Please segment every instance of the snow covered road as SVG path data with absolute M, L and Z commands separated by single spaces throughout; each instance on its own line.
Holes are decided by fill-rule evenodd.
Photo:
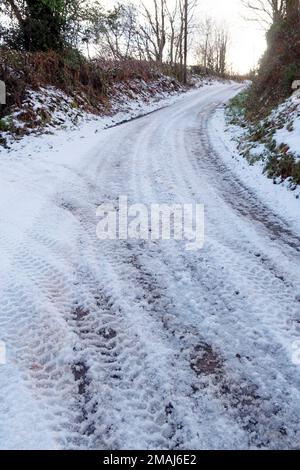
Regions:
M 18 154 L 3 154 L 0 159 L 1 188 L 0 275 L 1 296 L 0 313 L 0 338 L 7 346 L 7 362 L 0 366 L 0 448 L 157 449 L 300 448 L 300 366 L 293 361 L 293 347 L 300 338 L 300 232 L 258 198 L 257 194 L 235 175 L 222 157 L 222 146 L 211 123 L 214 110 L 236 93 L 238 86 L 221 84 L 188 93 L 171 106 L 133 121 L 92 134 L 77 133 L 36 138 Z M 119 195 L 127 195 L 131 203 L 201 203 L 205 205 L 205 246 L 201 251 L 188 252 L 180 241 L 99 241 L 96 236 L 96 208 L 102 203 L 118 204 Z

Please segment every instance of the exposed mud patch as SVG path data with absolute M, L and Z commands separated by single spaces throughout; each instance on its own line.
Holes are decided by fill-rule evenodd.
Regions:
M 110 340 L 116 337 L 117 335 L 117 333 L 113 328 L 109 327 L 102 327 L 98 332 L 98 334 L 102 337 L 107 340 Z
M 71 203 L 67 201 L 61 201 L 59 205 L 60 205 L 61 208 L 73 214 L 77 214 L 76 213 L 78 209 Z
M 87 366 L 84 362 L 80 361 L 72 365 L 72 371 L 75 381 L 78 385 L 78 394 L 79 398 L 78 402 L 80 409 L 78 420 L 80 427 L 81 427 L 80 434 L 85 437 L 88 437 L 94 434 L 96 430 L 95 422 L 91 417 L 92 412 L 90 408 L 90 402 L 91 398 L 89 393 L 88 388 L 91 382 L 88 376 L 89 370 Z
M 205 344 L 200 344 L 195 347 L 191 354 L 191 361 L 190 365 L 193 371 L 198 375 L 204 374 L 207 375 L 218 374 L 221 372 L 223 365 L 223 361 L 220 356 L 216 353 L 210 345 L 203 343 Z
M 77 381 L 78 383 L 78 391 L 79 395 L 85 395 L 87 390 L 87 388 L 90 382 L 88 378 L 88 367 L 83 362 L 79 362 L 73 365 L 72 366 L 72 372 L 76 383 Z
M 111 307 L 113 306 L 113 302 L 110 296 L 105 293 L 104 291 L 100 290 L 98 290 L 96 296 L 95 294 L 95 298 L 96 306 L 100 308 L 109 311 L 111 314 Z
M 230 371 L 226 370 L 225 360 L 207 343 L 201 343 L 194 347 L 190 355 L 190 367 L 197 375 L 199 382 L 192 385 L 193 393 L 198 393 L 209 384 L 213 387 L 215 396 L 219 398 L 225 409 L 237 419 L 241 423 L 241 427 L 246 431 L 249 439 L 249 446 L 254 446 L 258 448 L 268 448 L 272 447 L 272 442 L 282 441 L 284 447 L 284 439 L 287 435 L 287 431 L 280 418 L 281 407 L 277 404 L 272 402 L 271 398 L 266 396 L 262 396 L 257 385 L 251 382 L 239 374 L 240 379 L 238 381 L 232 377 Z M 261 428 L 270 430 L 262 434 Z M 271 421 L 273 428 L 269 429 Z
M 89 315 L 89 311 L 80 306 L 77 306 L 73 312 L 72 311 L 72 316 L 74 320 L 79 321 L 83 320 L 83 319 Z

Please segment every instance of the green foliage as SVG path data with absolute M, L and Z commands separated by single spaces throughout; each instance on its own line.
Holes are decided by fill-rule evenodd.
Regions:
M 297 77 L 299 73 L 300 69 L 300 65 L 298 65 L 294 63 L 290 64 L 289 64 L 283 68 L 282 79 L 283 86 L 285 91 L 290 93 L 292 83 Z
M 61 56 L 62 66 L 65 67 L 69 67 L 73 69 L 74 70 L 80 70 L 80 67 L 86 62 L 86 58 L 76 49 L 70 47 L 65 49 L 63 55 Z
M 274 178 L 281 178 L 283 181 L 287 178 L 291 178 L 292 183 L 299 185 L 300 183 L 300 162 L 297 162 L 295 158 L 292 154 L 288 154 L 283 156 L 281 155 L 275 155 L 268 159 L 267 163 L 265 167 L 265 171 L 269 177 Z
M 0 119 L 0 133 L 1 131 L 4 132 L 9 131 L 10 127 L 10 125 L 8 121 L 6 120 L 8 119 Z
M 275 117 L 271 114 L 265 118 L 255 122 L 247 119 L 247 109 L 249 97 L 253 91 L 252 89 L 247 89 L 233 98 L 228 104 L 226 110 L 226 117 L 229 124 L 236 125 L 245 129 L 244 133 L 239 137 L 238 146 L 240 154 L 252 165 L 260 161 L 264 162 L 264 171 L 268 177 L 283 181 L 287 179 L 295 186 L 300 184 L 300 162 L 293 153 L 289 151 L 289 147 L 283 143 L 278 146 L 274 136 L 276 130 L 286 127 L 288 131 L 293 131 L 293 121 L 288 121 L 288 116 L 293 113 L 294 108 L 289 107 L 286 111 L 281 113 Z M 288 71 L 287 76 L 291 79 L 294 68 Z
M 0 28 L 0 40 L 13 49 L 34 52 L 46 52 L 50 50 L 59 52 L 63 51 L 66 47 L 77 46 L 79 41 L 83 36 L 86 29 L 88 21 L 89 0 L 15 0 L 16 12 L 14 20 L 9 27 L 4 28 Z M 11 11 L 8 1 L 4 0 L 7 9 L 3 11 L 9 14 Z
M 297 1 L 290 5 L 293 13 L 289 14 L 287 9 L 284 15 L 278 18 L 273 24 L 267 34 L 267 41 L 268 47 L 260 62 L 260 66 L 249 93 L 249 98 L 246 104 L 247 108 L 247 117 L 254 122 L 268 115 L 271 110 L 291 94 L 291 85 L 293 80 L 300 77 L 300 5 Z
M 227 118 L 228 118 L 230 124 L 239 125 L 243 127 L 244 127 L 244 122 L 245 108 L 248 97 L 248 92 L 247 90 L 238 94 L 233 98 L 230 100 L 228 105 L 226 109 Z

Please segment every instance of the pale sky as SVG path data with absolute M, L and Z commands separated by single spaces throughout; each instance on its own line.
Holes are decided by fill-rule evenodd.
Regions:
M 256 65 L 264 51 L 266 46 L 265 37 L 265 33 L 260 25 L 256 23 L 247 21 L 242 17 L 245 13 L 241 0 L 199 0 L 199 11 L 214 17 L 221 21 L 225 21 L 229 26 L 232 39 L 230 47 L 230 53 L 229 62 L 233 64 L 233 69 L 242 73 L 249 71 L 249 69 Z
M 241 0 L 199 0 L 199 5 L 197 11 L 197 17 L 201 17 L 210 16 L 215 18 L 219 21 L 227 24 L 230 30 L 232 40 L 230 46 L 229 58 L 228 63 L 233 66 L 233 70 L 242 73 L 247 72 L 256 65 L 266 46 L 265 39 L 265 34 L 261 27 L 257 24 L 252 22 L 248 22 L 243 19 L 243 13 L 245 13 Z M 107 7 L 112 7 L 118 0 L 102 0 Z M 143 0 L 145 4 L 153 5 L 153 0 Z M 195 62 L 191 56 L 189 60 L 191 64 Z M 139 3 L 139 0 L 130 0 L 134 3 Z M 123 2 L 119 0 L 119 4 Z

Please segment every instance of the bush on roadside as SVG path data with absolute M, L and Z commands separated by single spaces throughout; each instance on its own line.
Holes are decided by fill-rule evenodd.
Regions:
M 271 178 L 277 179 L 278 177 L 282 181 L 289 179 L 292 186 L 300 185 L 300 160 L 290 150 L 288 146 L 284 143 L 278 145 L 273 137 L 276 131 L 285 127 L 290 133 L 293 129 L 293 121 L 288 122 L 289 116 L 293 117 L 297 112 L 297 104 L 290 104 L 284 107 L 275 113 L 270 113 L 266 117 L 255 122 L 248 119 L 247 109 L 247 105 L 249 98 L 249 94 L 253 93 L 251 89 L 247 89 L 233 98 L 229 103 L 226 109 L 226 117 L 228 124 L 235 125 L 245 130 L 238 140 L 238 148 L 241 155 L 252 165 L 261 160 L 264 165 L 263 171 Z
M 7 91 L 7 105 L 0 108 L 0 117 L 5 116 L 13 106 L 21 106 L 26 90 L 31 89 L 36 90 L 43 86 L 54 86 L 74 98 L 74 105 L 81 105 L 87 110 L 95 113 L 103 111 L 103 107 L 109 107 L 108 90 L 114 83 L 125 82 L 134 79 L 140 79 L 146 81 L 154 80 L 161 75 L 160 71 L 147 62 L 132 60 L 119 61 L 89 60 L 77 51 L 72 49 L 66 51 L 62 54 L 51 52 L 22 53 L 8 49 L 0 48 L 0 79 L 6 81 Z

